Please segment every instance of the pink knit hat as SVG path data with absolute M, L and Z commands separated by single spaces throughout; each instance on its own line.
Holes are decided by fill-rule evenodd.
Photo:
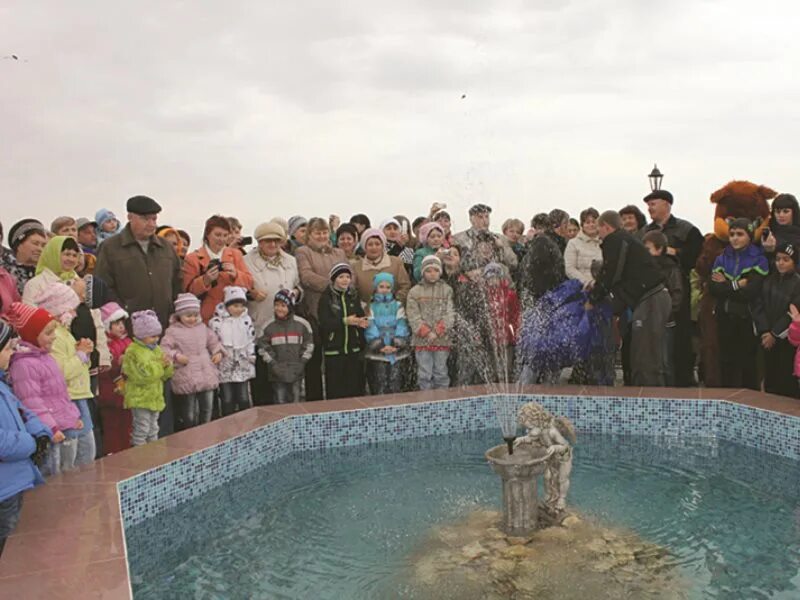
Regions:
M 420 227 L 418 235 L 418 239 L 422 245 L 426 244 L 428 236 L 432 230 L 437 229 L 444 235 L 444 228 L 438 223 L 434 221 L 425 224 Z
M 121 319 L 129 318 L 129 314 L 116 302 L 108 302 L 102 306 L 100 310 L 102 323 L 106 330 L 110 329 L 111 324 Z
M 133 334 L 135 338 L 140 339 L 152 336 L 159 336 L 162 332 L 162 327 L 156 314 L 153 310 L 135 311 L 131 316 Z
M 75 310 L 80 303 L 80 299 L 73 289 L 64 283 L 57 282 L 53 282 L 44 289 L 34 300 L 37 305 L 46 310 L 57 318 L 67 312 Z
M 175 314 L 179 316 L 190 313 L 199 313 L 201 308 L 201 302 L 196 296 L 190 293 L 180 293 L 177 297 L 174 303 L 175 310 Z
M 373 237 L 378 237 L 381 241 L 385 248 L 387 241 L 385 235 L 381 229 L 373 228 L 369 228 L 364 231 L 361 236 L 360 241 L 360 247 L 365 248 L 366 241 Z

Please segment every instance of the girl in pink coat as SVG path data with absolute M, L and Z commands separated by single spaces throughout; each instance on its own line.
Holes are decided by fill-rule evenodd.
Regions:
M 224 350 L 218 336 L 203 323 L 200 312 L 201 304 L 197 297 L 189 293 L 179 294 L 175 302 L 175 311 L 161 343 L 162 352 L 173 361 L 175 371 L 171 382 L 176 413 L 176 430 L 183 430 L 211 420 L 215 391 L 219 385 L 219 376 L 216 366 L 222 359 Z
M 22 340 L 11 359 L 9 373 L 14 392 L 26 408 L 36 414 L 40 421 L 52 431 L 52 443 L 41 469 L 44 476 L 54 475 L 74 468 L 78 445 L 77 432 L 84 427 L 78 408 L 70 397 L 64 375 L 50 352 L 54 341 L 57 323 L 54 317 L 45 310 L 17 302 L 12 304 L 6 315 L 7 320 L 18 332 Z

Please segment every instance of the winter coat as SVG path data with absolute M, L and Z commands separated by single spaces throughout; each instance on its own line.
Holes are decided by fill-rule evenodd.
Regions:
M 710 281 L 709 286 L 711 293 L 717 300 L 716 307 L 717 315 L 721 312 L 740 318 L 751 318 L 751 304 L 760 294 L 763 281 L 769 270 L 768 262 L 760 246 L 751 243 L 746 248 L 736 251 L 729 244 L 716 259 L 712 268 L 712 273 L 721 273 L 726 279 L 721 282 Z M 747 285 L 743 287 L 738 284 L 743 279 L 747 279 Z
M 3 379 L 5 373 L 0 369 L 0 503 L 45 481 L 30 457 L 36 450 L 36 437 L 45 435 L 51 438 L 51 433 L 33 412 L 23 406 Z
M 58 365 L 66 382 L 69 393 L 72 400 L 90 399 L 94 396 L 91 386 L 89 367 L 89 361 L 84 361 L 76 350 L 76 340 L 64 325 L 58 324 L 55 331 L 55 338 L 50 353 Z
M 219 373 L 216 366 L 211 362 L 211 356 L 225 351 L 217 335 L 207 326 L 202 321 L 191 327 L 185 326 L 174 315 L 161 342 L 162 351 L 171 359 L 174 365 L 174 373 L 171 384 L 174 393 L 184 395 L 215 389 L 219 386 Z M 188 365 L 180 365 L 175 358 L 179 353 L 188 357 L 189 361 Z
M 172 365 L 164 365 L 163 359 L 164 354 L 159 346 L 151 349 L 138 340 L 134 340 L 127 348 L 122 360 L 122 372 L 125 379 L 124 396 L 124 409 L 144 409 L 159 413 L 165 409 L 164 390 L 164 383 L 172 376 L 174 369 Z M 112 238 L 106 242 L 107 244 L 117 238 Z
M 90 354 L 90 376 L 98 374 L 98 367 L 107 367 L 111 365 L 111 360 L 105 331 L 99 309 L 91 309 L 85 304 L 80 304 L 77 308 L 75 317 L 70 325 L 70 332 L 77 341 L 83 338 L 89 339 L 94 343 L 94 349 Z
M 417 249 L 414 254 L 413 269 L 413 279 L 416 283 L 422 280 L 422 272 L 421 265 L 425 257 L 437 253 L 434 249 L 428 246 L 424 246 Z
M 216 282 L 206 285 L 202 277 L 207 270 L 211 258 L 206 248 L 202 247 L 186 256 L 183 267 L 183 286 L 185 291 L 193 294 L 201 300 L 201 316 L 204 323 L 208 322 L 214 314 L 216 307 L 224 299 L 224 289 L 229 286 L 237 286 L 250 290 L 253 286 L 253 277 L 244 261 L 244 257 L 239 250 L 227 247 L 222 250 L 221 257 L 222 264 L 233 264 L 236 271 L 235 277 L 220 269 L 220 275 Z
M 0 258 L 0 266 L 8 272 L 13 278 L 16 284 L 18 294 L 21 297 L 27 282 L 35 276 L 35 266 L 22 265 L 18 263 L 14 254 L 10 251 L 3 249 Z
M 99 389 L 98 406 L 102 407 L 122 409 L 124 405 L 124 397 L 116 391 L 118 381 L 122 374 L 122 358 L 125 352 L 132 342 L 131 337 L 116 338 L 109 335 L 108 340 L 108 346 L 111 357 L 111 365 L 109 369 L 99 374 Z
M 150 238 L 146 254 L 132 234 L 129 223 L 119 234 L 105 240 L 99 247 L 94 275 L 102 279 L 125 310 L 130 314 L 136 311 L 151 309 L 156 312 L 163 327 L 167 326 L 169 318 L 173 311 L 173 301 L 179 292 L 183 291 L 181 267 L 180 261 L 171 245 L 161 238 L 154 236 Z
M 399 258 L 402 262 L 410 279 L 412 277 L 415 249 L 409 246 L 404 246 L 397 242 L 393 241 L 387 241 L 386 248 L 386 253 L 390 256 Z
M 367 346 L 367 359 L 393 363 L 410 355 L 409 344 L 411 334 L 405 312 L 401 303 L 390 295 L 375 295 L 370 306 L 370 322 L 364 333 Z M 397 352 L 390 354 L 385 354 L 379 351 L 386 346 L 392 346 L 397 348 Z
M 328 289 L 330 285 L 329 272 L 336 263 L 348 263 L 345 253 L 341 249 L 327 247 L 317 250 L 307 246 L 302 246 L 296 250 L 295 254 L 300 281 L 304 291 L 303 302 L 305 314 L 315 319 L 318 319 L 319 304 L 321 297 Z
M 365 317 L 364 311 L 355 289 L 349 288 L 343 292 L 329 286 L 328 291 L 323 295 L 319 305 L 319 322 L 324 354 L 333 355 L 357 353 L 364 349 L 363 330 L 358 327 L 345 324 L 344 320 L 351 316 Z
M 22 296 L 22 302 L 32 306 L 38 306 L 36 300 L 44 290 L 54 283 L 64 283 L 69 284 L 70 282 L 62 279 L 52 271 L 46 268 L 40 273 L 36 275 L 25 284 L 24 290 Z
M 800 308 L 800 274 L 793 272 L 783 275 L 774 270 L 767 276 L 762 285 L 761 292 L 753 301 L 751 305 L 753 318 L 759 336 L 770 331 L 777 338 L 786 338 L 791 321 L 789 313 L 789 305 L 793 304 Z
M 403 262 L 400 258 L 385 254 L 376 264 L 364 258 L 353 267 L 354 273 L 354 285 L 357 289 L 361 301 L 366 304 L 370 302 L 373 292 L 373 281 L 376 274 L 381 273 L 389 273 L 394 277 L 395 287 L 395 296 L 400 302 L 405 302 L 408 292 L 411 287 L 411 282 Z
M 678 315 L 681 306 L 684 300 L 684 288 L 683 283 L 684 279 L 678 263 L 676 259 L 666 253 L 662 253 L 661 255 L 654 257 L 657 265 L 664 277 L 666 287 L 670 295 L 671 301 L 671 311 L 670 322 L 674 322 Z
M 308 321 L 298 316 L 291 314 L 285 319 L 274 319 L 268 323 L 258 341 L 259 354 L 268 366 L 270 379 L 282 383 L 294 383 L 303 377 L 305 365 L 311 357 L 314 351 L 313 334 L 311 327 Z
M 10 363 L 9 376 L 14 392 L 26 408 L 36 414 L 40 421 L 50 428 L 52 433 L 74 429 L 80 417 L 80 412 L 76 405 L 70 398 L 65 379 L 57 363 L 49 353 L 34 345 L 24 341 L 19 343 Z
M 452 289 L 442 280 L 431 283 L 424 280 L 413 287 L 409 293 L 406 305 L 406 312 L 409 324 L 413 335 L 411 344 L 416 348 L 449 348 L 452 343 L 452 331 L 455 315 Z M 432 341 L 426 338 L 433 330 L 438 336 Z
M 564 259 L 566 274 L 568 278 L 577 279 L 585 284 L 594 279 L 591 272 L 592 263 L 595 261 L 602 262 L 602 255 L 601 242 L 600 238 L 596 236 L 593 238 L 580 231 L 575 238 L 568 241 L 564 253 Z
M 490 320 L 498 348 L 516 345 L 516 335 L 520 327 L 520 304 L 516 292 L 510 287 L 510 283 L 506 280 L 502 280 L 498 286 L 486 286 L 487 305 L 491 318 Z
M 10 305 L 14 302 L 20 301 L 20 295 L 17 288 L 17 283 L 13 275 L 9 273 L 6 269 L 0 267 L 0 316 L 10 307 Z
M 230 315 L 224 304 L 220 303 L 217 307 L 215 314 L 209 322 L 209 327 L 218 337 L 224 349 L 224 354 L 221 362 L 217 365 L 220 382 L 245 382 L 255 377 L 255 332 L 252 320 L 246 311 L 240 316 L 235 318 Z
M 651 231 L 660 231 L 667 237 L 668 245 L 677 251 L 677 257 L 683 276 L 688 279 L 690 271 L 694 269 L 703 247 L 704 238 L 699 229 L 689 222 L 671 215 L 663 226 L 652 222 L 640 229 L 638 233 L 639 239 L 643 238 L 645 234 Z
M 518 264 L 518 260 L 516 255 L 505 237 L 491 232 L 484 232 L 489 234 L 494 240 L 500 250 L 499 256 L 497 258 L 511 271 L 515 270 Z M 476 239 L 482 232 L 473 228 L 457 233 L 452 238 L 452 244 L 455 244 L 462 248 L 462 255 L 470 253 L 474 250 Z
M 272 264 L 263 258 L 257 247 L 245 255 L 244 261 L 253 277 L 253 289 L 265 293 L 267 297 L 261 301 L 249 301 L 248 306 L 248 313 L 253 321 L 257 337 L 262 334 L 265 327 L 274 318 L 274 295 L 281 289 L 291 290 L 300 289 L 300 281 L 297 262 L 294 257 L 280 250 L 280 259 L 278 264 Z
M 792 321 L 788 330 L 788 337 L 789 341 L 793 346 L 798 347 L 800 346 L 800 323 Z M 800 348 L 795 354 L 793 374 L 800 379 Z

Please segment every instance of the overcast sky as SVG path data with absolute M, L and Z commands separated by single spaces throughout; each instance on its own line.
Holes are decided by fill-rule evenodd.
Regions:
M 590 205 L 601 210 L 638 202 L 649 190 L 646 176 L 656 160 L 676 198 L 675 214 L 692 219 L 704 232 L 711 228 L 710 193 L 734 177 L 797 193 L 800 128 L 800 8 L 795 2 L 605 0 L 338 2 L 227 1 L 223 2 L 6 0 L 0 4 L 0 54 L 20 57 L 0 61 L 1 214 L 5 226 L 30 215 L 48 221 L 60 214 L 89 215 L 102 206 L 123 213 L 127 196 L 149 194 L 165 206 L 163 221 L 197 231 L 205 217 L 217 211 L 240 217 L 248 229 L 273 216 L 367 213 L 375 221 L 396 213 L 422 215 L 434 200 L 448 203 L 458 229 L 466 225 L 466 208 L 479 200 L 494 206 L 493 224 L 513 215 L 528 221 L 534 213 L 561 206 L 573 214 Z

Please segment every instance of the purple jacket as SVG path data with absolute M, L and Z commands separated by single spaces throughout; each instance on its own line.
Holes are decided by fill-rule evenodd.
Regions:
M 74 429 L 80 416 L 77 406 L 70 398 L 64 376 L 56 362 L 49 353 L 27 342 L 20 342 L 11 359 L 9 370 L 9 377 L 15 394 L 26 408 L 35 413 L 39 420 L 53 432 Z
M 160 345 L 164 353 L 173 361 L 175 369 L 172 381 L 172 389 L 174 393 L 181 395 L 189 394 L 218 388 L 219 378 L 217 367 L 211 362 L 211 355 L 224 352 L 223 347 L 217 335 L 202 322 L 192 327 L 187 327 L 173 316 Z M 175 359 L 177 354 L 186 355 L 189 359 L 189 364 L 182 366 Z

